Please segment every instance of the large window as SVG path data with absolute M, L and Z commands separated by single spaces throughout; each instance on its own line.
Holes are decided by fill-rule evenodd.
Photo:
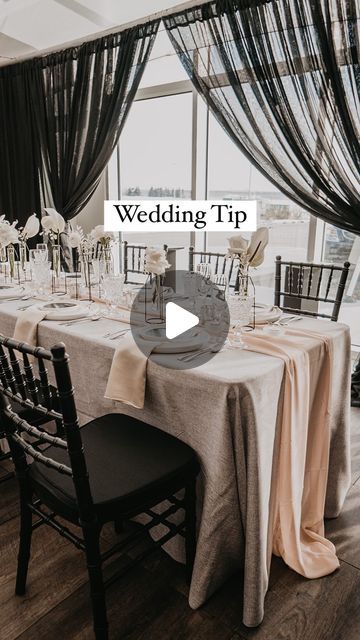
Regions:
M 259 173 L 244 156 L 209 112 L 204 103 L 194 90 L 164 30 L 160 30 L 135 101 L 131 109 L 117 149 L 108 169 L 110 198 L 140 198 L 233 199 L 256 199 L 258 204 L 258 225 L 268 225 L 270 239 L 263 265 L 254 272 L 254 278 L 259 297 L 263 301 L 272 301 L 274 284 L 274 259 L 277 254 L 286 259 L 323 261 L 341 263 L 350 258 L 352 265 L 340 318 L 351 325 L 353 343 L 360 344 L 360 238 L 355 243 L 352 235 L 318 221 L 287 198 Z M 169 233 L 127 234 L 123 238 L 133 243 L 158 244 L 185 248 L 177 252 L 177 265 L 181 268 L 188 268 L 188 247 L 195 244 L 198 248 L 226 252 L 228 233 Z
M 258 213 L 258 226 L 267 226 L 269 230 L 269 244 L 266 251 L 263 265 L 254 271 L 254 280 L 256 284 L 273 289 L 274 277 L 274 262 L 276 255 L 280 255 L 285 259 L 306 260 L 307 254 L 310 215 L 305 212 L 281 193 L 278 189 L 257 171 L 239 150 L 212 115 L 209 122 L 208 183 L 208 197 L 214 199 L 232 200 L 237 199 L 253 199 L 257 201 Z M 225 251 L 227 246 L 227 238 L 229 234 L 219 233 L 208 233 L 207 246 L 214 251 Z

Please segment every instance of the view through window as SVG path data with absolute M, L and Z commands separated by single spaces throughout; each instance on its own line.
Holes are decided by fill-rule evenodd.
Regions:
M 258 226 L 267 226 L 269 230 L 269 244 L 265 253 L 264 263 L 253 272 L 254 281 L 262 301 L 273 302 L 274 264 L 276 255 L 281 255 L 284 259 L 305 261 L 309 259 L 340 264 L 350 258 L 351 269 L 340 318 L 351 326 L 352 340 L 355 345 L 360 345 L 360 239 L 349 233 L 328 225 L 311 223 L 312 216 L 286 197 L 251 165 L 211 114 L 208 114 L 199 96 L 193 93 L 192 86 L 164 30 L 160 30 L 136 100 L 131 109 L 119 143 L 119 150 L 115 152 L 109 170 L 111 182 L 118 181 L 113 197 L 151 199 L 167 198 L 198 199 L 205 197 L 219 200 L 256 199 L 258 204 Z M 178 247 L 177 266 L 186 270 L 188 264 L 188 249 L 191 244 L 212 251 L 227 252 L 228 233 L 173 233 L 169 229 L 169 233 L 125 234 L 123 238 L 132 243 L 154 244 Z M 315 252 L 309 251 L 309 246 L 315 245 L 315 229 L 322 231 L 322 237 Z M 204 155 L 206 149 L 206 161 L 199 164 L 199 157 Z

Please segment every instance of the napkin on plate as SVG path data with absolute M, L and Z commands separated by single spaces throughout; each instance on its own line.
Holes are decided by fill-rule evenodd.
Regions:
M 41 308 L 34 306 L 20 312 L 16 322 L 13 338 L 21 342 L 25 342 L 33 346 L 37 346 L 38 325 L 46 316 L 48 309 Z
M 148 340 L 144 341 L 143 351 L 141 351 L 134 340 L 131 334 L 122 339 L 114 354 L 111 367 L 105 394 L 105 398 L 114 400 L 128 404 L 136 408 L 143 408 L 145 400 L 146 376 L 148 359 L 155 347 L 159 345 L 159 341 L 152 341 Z

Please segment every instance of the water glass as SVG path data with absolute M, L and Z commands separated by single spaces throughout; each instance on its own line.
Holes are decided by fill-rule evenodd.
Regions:
M 46 243 L 38 243 L 37 245 L 36 243 L 36 248 L 41 254 L 43 260 L 45 263 L 48 259 L 48 247 Z
M 242 339 L 242 328 L 248 325 L 251 320 L 251 314 L 254 301 L 254 297 L 248 296 L 241 292 L 233 292 L 227 299 L 229 310 L 231 323 L 234 327 L 234 331 L 230 336 L 231 345 L 240 348 L 246 348 L 246 346 Z
M 49 261 L 45 262 L 42 261 L 38 262 L 33 262 L 31 267 L 33 280 L 35 284 L 37 292 L 42 296 L 45 292 L 46 288 L 49 286 L 51 278 L 51 265 Z
M 123 296 L 123 292 L 125 277 L 125 275 L 123 274 L 116 275 L 103 273 L 101 279 L 105 300 L 107 301 L 109 310 L 112 315 L 116 315 L 116 307 L 121 301 Z

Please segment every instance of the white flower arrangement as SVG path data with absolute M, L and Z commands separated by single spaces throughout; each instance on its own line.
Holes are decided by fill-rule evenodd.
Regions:
M 69 233 L 69 244 L 71 248 L 76 249 L 80 249 L 85 239 L 84 233 L 81 227 L 77 225 L 76 228 Z
M 268 229 L 265 227 L 260 227 L 257 231 L 252 234 L 250 240 L 246 240 L 239 234 L 233 236 L 228 238 L 229 244 L 227 255 L 226 257 L 239 260 L 240 266 L 242 270 L 247 271 L 249 267 L 259 267 L 263 262 L 265 249 L 268 243 L 269 239 Z
M 166 250 L 162 248 L 154 247 L 151 246 L 146 248 L 145 255 L 145 272 L 151 274 L 160 276 L 164 274 L 166 269 L 170 267 L 170 263 L 166 260 Z
M 109 247 L 111 243 L 115 241 L 116 238 L 114 233 L 110 232 L 104 230 L 104 225 L 97 225 L 90 233 L 90 237 L 95 241 L 106 247 Z
M 4 215 L 0 215 L 0 246 L 5 247 L 18 243 L 19 239 L 19 232 L 16 228 L 17 220 L 10 224 L 10 222 L 6 220 Z
M 24 227 L 20 229 L 19 236 L 19 240 L 24 243 L 29 239 L 36 236 L 39 232 L 40 227 L 40 223 L 35 213 L 28 217 L 28 219 Z
M 65 229 L 66 224 L 64 219 L 62 215 L 58 213 L 55 209 L 47 208 L 43 210 L 45 210 L 47 215 L 44 216 L 41 220 L 41 224 L 43 229 L 45 233 L 47 233 L 51 241 L 54 242 L 57 235 L 57 241 L 59 241 L 59 236 Z

